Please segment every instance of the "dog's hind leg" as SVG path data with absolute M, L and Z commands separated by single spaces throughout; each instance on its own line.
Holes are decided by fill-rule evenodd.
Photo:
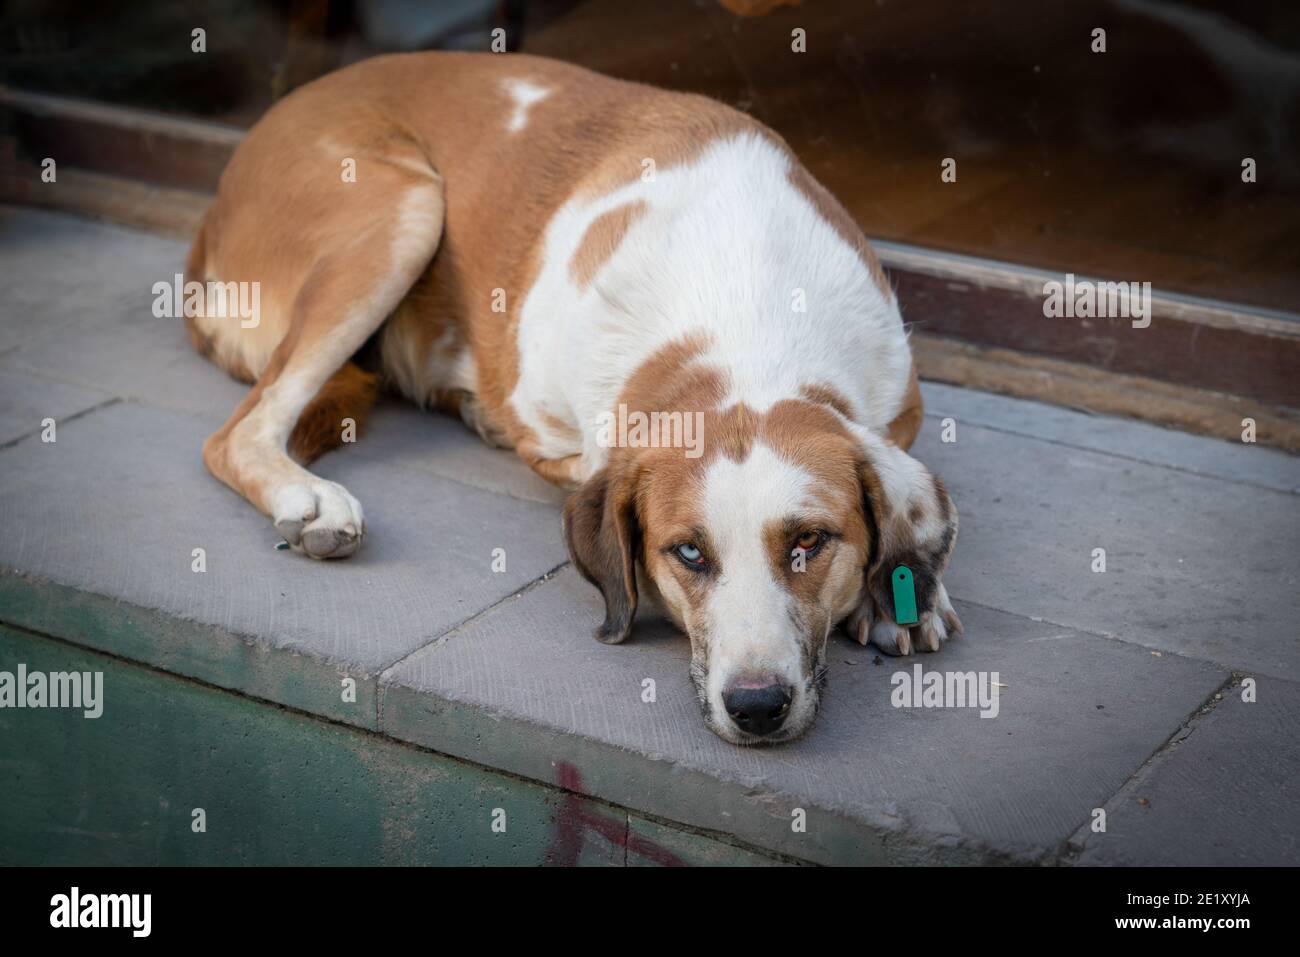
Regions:
M 278 531 L 294 549 L 317 559 L 349 556 L 360 546 L 365 528 L 361 505 L 343 486 L 317 477 L 290 458 L 289 441 L 303 460 L 333 444 L 319 434 L 329 425 L 320 419 L 348 407 L 333 401 L 339 391 L 358 408 L 367 405 L 374 383 L 345 369 L 345 365 L 394 310 L 430 262 L 441 236 L 444 208 L 441 180 L 431 171 L 423 177 L 395 167 L 370 168 L 364 203 L 344 202 L 301 213 L 314 215 L 308 231 L 312 259 L 292 298 L 287 329 L 251 391 L 224 426 L 204 443 L 204 461 L 211 472 L 272 518 Z

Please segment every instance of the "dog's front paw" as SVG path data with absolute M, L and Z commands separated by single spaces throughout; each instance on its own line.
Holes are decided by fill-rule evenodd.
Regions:
M 913 644 L 918 651 L 937 652 L 942 643 L 962 633 L 962 625 L 951 603 L 943 583 L 937 583 L 935 589 L 933 607 L 920 613 L 918 624 L 912 627 L 914 639 Z
M 281 487 L 275 494 L 272 501 L 273 520 L 278 531 L 293 549 L 316 559 L 348 557 L 359 548 L 364 534 L 364 521 L 360 503 L 342 486 L 332 482 L 316 481 L 309 484 L 292 484 Z
M 870 596 L 865 596 L 861 604 L 850 615 L 847 624 L 848 633 L 861 645 L 874 644 L 888 655 L 909 655 L 912 650 L 911 639 L 907 629 L 894 623 L 887 613 L 880 610 Z
M 917 624 L 905 627 L 896 623 L 888 612 L 879 608 L 868 595 L 850 616 L 848 623 L 849 633 L 862 645 L 873 644 L 884 653 L 893 656 L 908 656 L 914 651 L 937 652 L 944 641 L 961 633 L 963 629 L 942 583 L 938 583 L 934 591 L 933 607 L 922 611 Z

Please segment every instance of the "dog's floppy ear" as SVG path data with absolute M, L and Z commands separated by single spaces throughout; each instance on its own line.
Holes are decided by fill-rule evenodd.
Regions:
M 605 600 L 606 618 L 595 634 L 599 641 L 612 644 L 621 643 L 630 633 L 638 598 L 635 569 L 635 561 L 639 530 L 635 512 L 633 475 L 627 470 L 609 466 L 597 473 L 567 498 L 564 508 L 564 521 L 567 544 L 574 562 L 585 578 L 599 588 Z
M 936 588 L 956 541 L 958 523 L 957 512 L 941 481 L 916 460 L 892 443 L 865 430 L 858 431 L 864 453 L 858 469 L 862 480 L 864 512 L 872 532 L 872 548 L 866 572 L 866 585 L 877 605 L 897 621 L 891 577 L 898 565 L 906 565 L 912 572 L 918 612 L 935 609 Z

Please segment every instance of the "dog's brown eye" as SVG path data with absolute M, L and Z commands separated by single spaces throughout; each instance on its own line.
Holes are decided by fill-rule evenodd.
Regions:
M 824 534 L 819 530 L 806 532 L 797 539 L 795 544 L 795 548 L 806 552 L 811 552 L 821 545 L 824 540 Z

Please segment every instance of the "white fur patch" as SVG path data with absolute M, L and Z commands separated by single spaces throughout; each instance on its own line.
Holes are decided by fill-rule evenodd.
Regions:
M 528 115 L 530 108 L 550 95 L 550 90 L 536 85 L 526 80 L 515 78 L 510 78 L 503 81 L 508 94 L 514 102 L 514 109 L 506 127 L 511 134 L 524 130 L 528 122 Z
M 703 510 L 719 573 L 709 593 L 705 610 L 710 623 L 708 696 L 716 715 L 725 715 L 722 696 L 725 689 L 744 676 L 773 674 L 797 689 L 803 682 L 800 633 L 791 614 L 794 597 L 774 575 L 763 533 L 767 524 L 815 507 L 815 482 L 805 470 L 781 458 L 766 445 L 756 444 L 742 463 L 722 457 L 710 465 L 705 475 Z M 797 695 L 789 721 L 797 726 L 802 699 Z

